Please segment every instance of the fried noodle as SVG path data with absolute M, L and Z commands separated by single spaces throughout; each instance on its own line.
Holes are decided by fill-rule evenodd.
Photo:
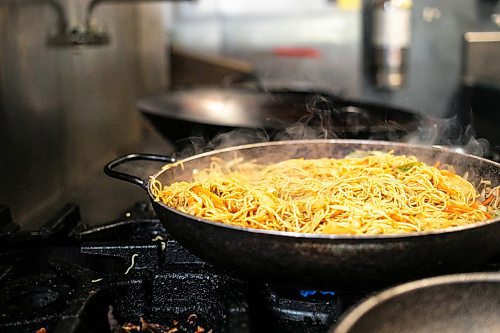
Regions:
M 188 182 L 183 181 L 165 185 L 152 176 L 150 181 L 151 191 L 155 199 L 179 211 L 206 219 L 240 227 L 304 233 L 343 234 L 359 235 L 388 234 L 428 231 L 469 224 L 493 218 L 486 207 L 477 201 L 478 195 L 474 185 L 450 169 L 442 169 L 425 164 L 413 156 L 373 151 L 358 157 L 307 159 L 291 159 L 268 165 L 240 159 L 229 161 L 213 158 L 208 168 L 193 172 L 193 180 Z

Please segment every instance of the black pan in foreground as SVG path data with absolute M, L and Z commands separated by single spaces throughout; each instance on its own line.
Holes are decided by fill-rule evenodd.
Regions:
M 105 167 L 105 172 L 110 176 L 136 184 L 148 191 L 156 214 L 169 233 L 187 249 L 218 268 L 236 272 L 239 276 L 277 283 L 307 287 L 324 287 L 340 289 L 377 287 L 428 276 L 462 271 L 482 263 L 500 251 L 500 218 L 471 225 L 429 232 L 412 233 L 397 235 L 381 235 L 367 236 L 308 234 L 261 230 L 237 227 L 206 220 L 180 212 L 154 200 L 147 180 L 118 171 L 115 167 L 132 160 L 145 159 L 172 162 L 172 158 L 153 155 L 132 154 L 113 161 Z M 455 166 L 458 174 L 469 173 L 469 180 L 476 183 L 483 179 L 490 179 L 493 185 L 500 185 L 500 164 L 488 160 L 443 149 L 390 142 L 354 140 L 303 140 L 261 143 L 228 148 L 193 156 L 170 168 L 158 171 L 155 176 L 163 185 L 178 181 L 191 179 L 192 170 L 208 167 L 213 156 L 228 160 L 239 157 L 270 163 L 296 157 L 312 158 L 329 157 L 342 157 L 356 150 L 368 150 L 393 151 L 397 154 L 411 154 L 432 165 L 437 161 Z
M 394 287 L 370 297 L 348 312 L 329 333 L 363 333 L 367 332 L 376 333 L 426 333 L 430 332 L 449 333 L 465 332 L 472 333 L 479 333 L 500 332 L 500 273 L 469 273 L 443 276 L 419 280 Z

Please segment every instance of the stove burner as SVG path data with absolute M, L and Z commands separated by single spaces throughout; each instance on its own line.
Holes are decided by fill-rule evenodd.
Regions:
M 302 290 L 295 288 L 276 287 L 269 285 L 263 287 L 257 287 L 255 293 L 260 297 L 254 300 L 253 309 L 261 309 L 262 323 L 257 324 L 257 331 L 286 332 L 326 332 L 338 319 L 341 312 L 340 305 L 337 298 L 329 293 L 322 295 L 318 291 L 316 296 L 310 296 L 307 298 L 301 295 Z
M 8 289 L 7 297 L 3 303 L 4 312 L 3 314 L 4 318 L 11 316 L 17 316 L 19 312 L 26 311 L 26 309 L 39 309 L 50 305 L 52 306 L 66 295 L 71 294 L 72 290 L 68 283 L 53 273 L 46 272 L 34 275 L 27 278 L 22 278 L 11 281 L 4 286 Z
M 0 327 L 1 333 L 20 332 L 36 332 L 43 328 L 48 333 L 73 333 L 128 332 L 124 327 L 142 328 L 146 324 L 160 332 L 160 327 L 178 328 L 178 332 L 220 331 L 240 333 L 261 332 L 288 332 L 323 333 L 336 323 L 340 315 L 371 292 L 315 290 L 270 285 L 237 279 L 215 269 L 187 251 L 170 237 L 147 204 L 139 203 L 116 220 L 97 227 L 88 228 L 81 221 L 78 206 L 68 204 L 38 231 L 30 232 L 19 230 L 4 206 L 0 210 L 0 231 L 9 230 L 0 234 Z M 500 256 L 477 270 L 500 270 Z
M 0 205 L 0 240 L 9 238 L 19 232 L 20 228 L 19 225 L 15 224 L 13 221 L 10 210 L 7 206 L 3 205 Z

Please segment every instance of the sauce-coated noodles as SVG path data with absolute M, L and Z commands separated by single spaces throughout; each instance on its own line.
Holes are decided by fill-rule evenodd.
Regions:
M 476 188 L 468 181 L 450 170 L 427 165 L 413 156 L 401 156 L 383 152 L 367 152 L 361 157 L 310 159 L 292 159 L 269 165 L 235 160 L 227 162 L 213 158 L 209 168 L 193 172 L 193 180 L 189 182 L 178 182 L 165 186 L 156 179 L 151 179 L 152 194 L 156 199 L 177 210 L 206 219 L 242 227 L 305 233 L 352 234 L 356 235 L 375 234 L 387 234 L 426 231 L 470 224 L 492 218 L 492 213 L 487 206 L 479 203 Z

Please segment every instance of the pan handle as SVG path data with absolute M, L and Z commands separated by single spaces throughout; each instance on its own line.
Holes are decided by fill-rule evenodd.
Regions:
M 162 155 L 150 154 L 140 154 L 134 153 L 116 159 L 107 164 L 104 168 L 104 173 L 109 176 L 118 179 L 132 183 L 137 185 L 147 191 L 147 181 L 137 176 L 132 175 L 121 171 L 117 171 L 116 168 L 120 165 L 128 163 L 132 161 L 142 160 L 171 163 L 175 162 L 175 158 L 167 156 Z

